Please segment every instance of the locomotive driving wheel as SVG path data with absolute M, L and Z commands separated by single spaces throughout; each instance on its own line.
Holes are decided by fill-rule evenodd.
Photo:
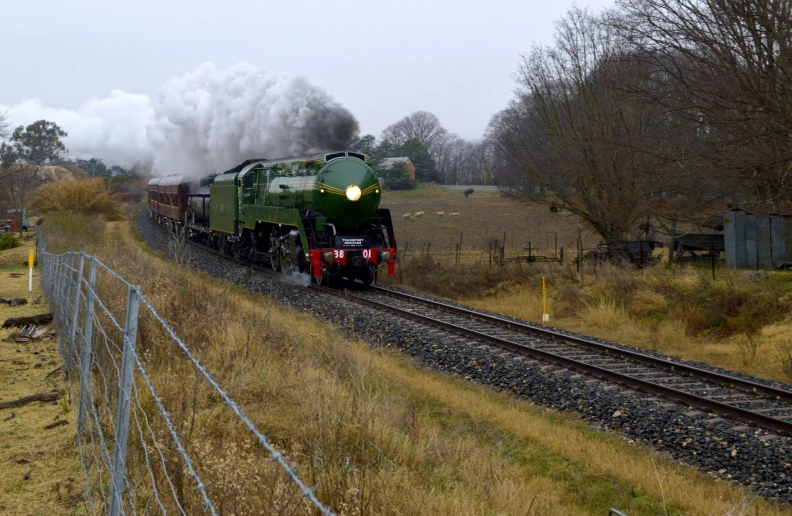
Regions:
M 284 246 L 282 238 L 280 234 L 280 228 L 273 228 L 270 238 L 270 260 L 272 269 L 278 272 L 284 271 L 284 268 L 288 267 L 290 260 L 287 251 Z

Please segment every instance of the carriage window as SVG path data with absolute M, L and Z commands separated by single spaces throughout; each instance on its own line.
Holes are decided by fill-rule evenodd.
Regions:
M 247 188 L 253 188 L 254 184 L 254 173 L 249 173 L 245 175 L 244 180 L 244 187 Z

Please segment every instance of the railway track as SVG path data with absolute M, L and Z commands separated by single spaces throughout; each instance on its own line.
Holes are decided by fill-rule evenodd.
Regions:
M 785 390 L 644 354 L 599 342 L 513 321 L 384 287 L 376 286 L 366 291 L 342 293 L 337 291 L 331 293 L 380 310 L 387 310 L 402 317 L 505 349 L 637 390 L 661 396 L 670 400 L 786 435 L 792 435 L 792 391 Z
M 785 390 L 595 341 L 491 315 L 380 286 L 342 291 L 311 284 L 312 289 L 455 334 L 504 349 L 629 388 L 661 396 L 666 399 L 778 433 L 792 436 L 792 390 Z M 275 273 L 272 269 L 190 242 L 193 246 L 236 263 L 266 273 Z

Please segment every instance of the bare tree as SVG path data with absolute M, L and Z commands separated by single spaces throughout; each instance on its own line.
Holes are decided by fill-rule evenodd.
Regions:
M 3 186 L 0 190 L 0 205 L 6 208 L 10 213 L 19 230 L 21 236 L 26 215 L 26 211 L 38 187 L 42 181 L 38 175 L 36 166 L 16 164 L 6 168 L 3 172 L 2 182 Z
M 11 132 L 10 131 L 10 123 L 8 119 L 8 115 L 6 111 L 5 113 L 0 113 L 0 139 L 4 139 L 7 140 L 10 136 Z
M 393 124 L 383 130 L 382 139 L 390 141 L 393 145 L 402 145 L 409 139 L 414 138 L 420 141 L 433 156 L 435 151 L 446 136 L 447 132 L 442 126 L 436 115 L 425 111 L 417 111 Z
M 669 87 L 662 96 L 643 90 L 645 97 L 666 107 L 676 120 L 686 120 L 698 126 L 695 143 L 679 161 L 686 167 L 712 177 L 710 188 L 717 188 L 727 183 L 735 187 L 731 193 L 734 202 L 759 201 L 772 204 L 792 200 L 792 48 L 792 3 L 788 0 L 769 0 L 761 2 L 746 2 L 742 0 L 621 0 L 620 4 L 626 13 L 622 29 L 639 51 L 639 55 L 652 65 L 648 69 L 658 76 L 663 76 Z
M 655 103 L 638 101 L 628 92 L 643 74 L 636 73 L 630 47 L 617 31 L 611 13 L 596 17 L 584 10 L 573 9 L 557 25 L 554 47 L 537 47 L 524 57 L 518 75 L 519 90 L 517 99 L 505 110 L 493 118 L 488 131 L 490 158 L 499 171 L 499 181 L 512 194 L 542 202 L 573 213 L 586 222 L 607 241 L 629 237 L 634 226 L 652 212 L 661 201 L 668 182 L 677 172 L 659 149 L 673 145 L 669 121 L 664 110 Z
M 461 138 L 454 134 L 450 134 L 436 151 L 436 161 L 440 180 L 446 184 L 489 184 L 492 180 L 487 160 L 488 142 L 472 142 Z

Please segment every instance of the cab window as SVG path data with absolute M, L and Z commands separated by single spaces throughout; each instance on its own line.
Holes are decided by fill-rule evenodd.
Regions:
M 244 187 L 247 188 L 253 188 L 254 184 L 254 173 L 249 173 L 244 176 Z

